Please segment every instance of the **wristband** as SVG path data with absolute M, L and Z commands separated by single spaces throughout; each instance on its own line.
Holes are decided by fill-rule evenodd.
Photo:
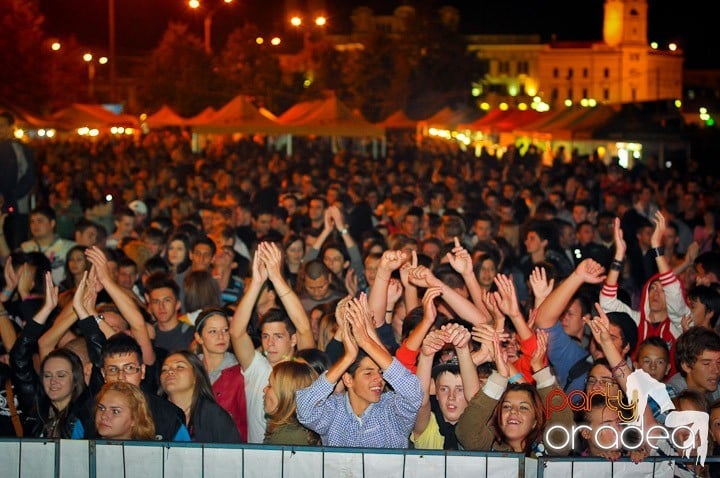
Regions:
M 656 258 L 660 257 L 660 256 L 664 255 L 664 247 L 654 247 L 656 248 L 651 248 L 649 252 Z
M 618 364 L 611 368 L 611 373 L 614 377 L 615 375 L 615 373 L 620 370 L 623 366 L 627 366 L 627 363 L 623 360 L 621 360 Z
M 386 312 L 385 310 L 386 314 L 391 314 L 395 311 L 391 310 L 386 310 Z
M 517 381 L 523 378 L 523 377 L 522 373 L 516 373 L 516 374 L 509 378 L 508 381 L 510 383 L 517 383 Z
M 622 271 L 623 267 L 623 261 L 616 260 L 612 260 L 611 264 L 610 265 L 610 270 L 618 271 Z
M 10 297 L 12 296 L 13 292 L 13 290 L 9 289 L 3 289 L 2 292 L 2 294 L 9 298 Z
M 345 227 L 340 231 L 342 235 L 345 235 L 349 233 L 347 232 L 349 232 L 347 227 Z
M 101 314 L 96 315 L 98 316 L 94 316 L 95 322 L 96 320 L 97 325 L 101 325 L 99 324 L 104 320 L 104 316 Z

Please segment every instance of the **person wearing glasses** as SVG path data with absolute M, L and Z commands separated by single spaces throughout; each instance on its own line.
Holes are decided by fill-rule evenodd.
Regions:
M 155 439 L 163 441 L 190 441 L 190 435 L 185 423 L 185 416 L 182 410 L 158 395 L 157 360 L 144 320 L 133 297 L 113 280 L 108 272 L 107 261 L 101 250 L 94 247 L 87 251 L 88 258 L 92 264 L 92 274 L 87 273 L 78 287 L 72 305 L 76 315 L 81 318 L 76 322 L 87 341 L 89 357 L 95 368 L 99 369 L 105 383 L 121 381 L 140 387 L 145 395 L 155 426 Z M 95 308 L 96 288 L 89 278 L 91 276 L 101 283 L 130 326 L 130 336 L 124 332 L 115 333 Z M 98 437 L 93 419 L 81 422 L 84 429 L 77 430 L 73 437 L 90 439 Z

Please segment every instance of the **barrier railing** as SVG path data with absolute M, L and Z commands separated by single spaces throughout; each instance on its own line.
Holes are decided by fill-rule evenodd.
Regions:
M 520 454 L 494 452 L 306 447 L 297 447 L 241 444 L 235 445 L 146 442 L 119 442 L 74 440 L 12 439 L 0 439 L 0 476 L 27 478 L 49 477 L 70 478 L 226 478 L 230 477 L 247 478 L 345 478 L 433 478 L 466 476 L 474 478 L 536 478 L 669 478 L 674 476 L 676 463 L 694 464 L 694 459 L 673 459 L 650 457 L 637 465 L 625 458 L 613 462 L 598 458 L 562 457 L 526 459 Z M 706 467 L 713 463 L 720 464 L 720 457 L 706 457 Z

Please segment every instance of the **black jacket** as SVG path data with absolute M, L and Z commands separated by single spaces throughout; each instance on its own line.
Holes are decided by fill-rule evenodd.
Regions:
M 23 331 L 17 339 L 15 344 L 10 353 L 10 363 L 15 393 L 26 420 L 25 428 L 29 433 L 28 437 L 40 437 L 45 436 L 46 427 L 50 419 L 51 403 L 43 388 L 41 379 L 33 367 L 33 355 L 37 348 L 37 342 L 46 327 L 32 320 L 28 320 Z M 62 438 L 71 438 L 74 425 L 78 419 L 84 422 L 88 419 L 87 415 L 92 397 L 86 387 L 80 396 L 69 403 L 64 424 L 58 435 Z
M 189 430 L 193 442 L 212 443 L 241 443 L 241 438 L 238 430 L 230 414 L 217 403 L 200 396 L 198 399 L 193 412 Z
M 145 396 L 148 401 L 149 408 L 155 425 L 156 433 L 156 439 L 162 441 L 173 441 L 181 427 L 185 426 L 185 416 L 183 411 L 177 406 L 165 399 L 147 391 L 143 390 Z M 107 340 L 95 320 L 86 319 L 78 321 L 80 329 L 88 344 L 88 353 L 93 365 L 93 376 L 100 375 L 102 348 Z M 85 431 L 85 438 L 89 439 L 98 438 L 93 419 L 83 423 Z M 91 390 L 93 397 L 99 392 L 99 388 Z

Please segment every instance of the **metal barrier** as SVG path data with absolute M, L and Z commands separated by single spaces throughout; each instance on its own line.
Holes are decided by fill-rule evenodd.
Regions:
M 215 478 L 306 478 L 340 478 L 344 477 L 381 478 L 435 478 L 464 476 L 502 478 L 517 478 L 523 471 L 524 457 L 518 454 L 460 451 L 336 448 L 326 447 L 291 447 L 241 444 L 233 445 L 182 443 L 87 441 L 83 440 L 0 439 L 0 476 L 28 478 L 58 477 L 63 478 Z
M 488 452 L 394 449 L 372 449 L 321 447 L 298 447 L 244 444 L 232 445 L 184 443 L 91 441 L 81 440 L 0 439 L 0 477 L 43 478 L 49 477 L 70 478 L 227 478 L 231 477 L 246 478 L 350 478 L 439 478 L 443 477 L 500 478 L 516 478 L 523 475 L 527 478 L 669 478 L 674 476 L 675 462 L 693 464 L 695 459 L 673 459 L 650 457 L 637 465 L 625 458 L 613 462 L 599 458 L 573 457 L 545 457 L 538 459 L 526 459 L 520 454 Z M 705 464 L 720 463 L 720 457 L 707 457 Z

